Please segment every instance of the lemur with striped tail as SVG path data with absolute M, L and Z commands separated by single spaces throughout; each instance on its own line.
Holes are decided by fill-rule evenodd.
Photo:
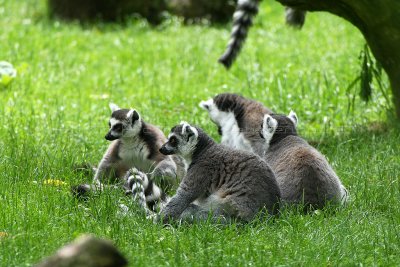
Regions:
M 233 16 L 233 23 L 232 30 L 230 36 L 230 40 L 224 53 L 219 59 L 219 62 L 225 66 L 226 68 L 230 68 L 232 64 L 238 55 L 247 37 L 249 29 L 253 23 L 253 19 L 257 14 L 260 0 L 238 0 L 237 6 Z M 286 7 L 286 20 L 287 24 L 300 28 L 304 24 L 306 12 L 288 7 Z
M 273 172 L 265 161 L 260 158 L 255 154 L 237 150 L 218 144 L 201 129 L 184 122 L 172 128 L 167 142 L 161 147 L 160 152 L 166 155 L 176 154 L 182 157 L 186 163 L 187 171 L 175 194 L 160 212 L 159 218 L 165 223 L 176 221 L 191 221 L 205 220 L 211 217 L 212 221 L 219 221 L 228 222 L 232 219 L 248 222 L 254 218 L 258 212 L 264 211 L 269 215 L 277 214 L 279 209 L 280 191 Z
M 145 122 L 141 118 L 140 114 L 135 109 L 122 109 L 114 104 L 109 104 L 112 112 L 109 122 L 109 130 L 105 139 L 111 142 L 96 170 L 92 184 L 85 184 L 73 187 L 72 190 L 75 195 L 80 196 L 86 195 L 90 191 L 97 190 L 101 190 L 107 185 L 111 183 L 116 183 L 121 185 L 128 192 L 132 192 L 132 187 L 135 182 L 135 177 L 130 170 L 134 167 L 139 171 L 150 175 L 144 189 L 146 198 L 146 202 L 152 206 L 156 200 L 165 200 L 165 195 L 162 191 L 167 191 L 177 186 L 180 180 L 184 175 L 184 168 L 182 160 L 176 156 L 170 156 L 164 155 L 158 151 L 162 145 L 166 141 L 166 137 L 160 129 L 155 126 Z M 160 185 L 161 189 L 156 184 Z

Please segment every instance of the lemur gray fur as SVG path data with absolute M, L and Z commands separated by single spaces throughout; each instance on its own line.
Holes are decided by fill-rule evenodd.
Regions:
M 261 122 L 263 118 L 264 114 L 271 114 L 272 111 L 259 102 L 245 98 L 236 94 L 224 93 L 218 95 L 211 99 L 200 102 L 200 107 L 208 111 L 210 118 L 218 127 L 218 131 L 222 138 L 221 143 L 236 149 L 241 149 L 259 154 L 263 154 L 264 141 L 260 139 Z
M 148 205 L 159 199 L 165 201 L 165 195 L 163 191 L 167 191 L 178 184 L 180 179 L 184 176 L 184 169 L 182 160 L 178 157 L 164 155 L 159 152 L 159 148 L 166 142 L 166 138 L 162 131 L 155 126 L 144 122 L 138 112 L 133 109 L 122 109 L 114 104 L 109 104 L 112 112 L 109 122 L 109 130 L 105 138 L 111 142 L 96 170 L 92 185 L 81 185 L 73 188 L 73 192 L 79 196 L 84 194 L 90 190 L 102 190 L 105 184 L 119 182 L 128 193 L 135 189 L 134 184 L 137 184 L 137 175 L 136 171 L 130 169 L 135 168 L 144 173 L 148 173 L 150 177 L 144 185 L 144 191 Z M 160 185 L 162 189 L 159 188 L 154 182 Z
M 292 111 L 289 116 L 275 115 L 254 109 L 253 105 L 262 105 L 252 100 L 244 101 L 240 98 L 233 106 L 230 99 L 225 97 L 231 94 L 221 94 L 210 100 L 201 102 L 200 106 L 208 111 L 212 121 L 217 124 L 219 129 L 229 129 L 229 125 L 238 125 L 240 135 L 233 134 L 228 131 L 219 131 L 222 136 L 222 143 L 235 148 L 256 153 L 267 161 L 274 172 L 282 194 L 282 201 L 289 203 L 300 203 L 317 208 L 323 208 L 327 202 L 345 202 L 348 198 L 347 191 L 323 155 L 296 134 L 297 116 Z M 240 112 L 241 116 L 233 122 L 231 114 L 235 114 L 235 110 Z M 244 126 L 243 121 L 255 127 L 251 130 Z M 266 138 L 268 130 L 273 132 L 273 138 Z M 265 123 L 268 117 L 271 127 L 267 128 Z M 276 132 L 272 127 L 276 120 Z M 247 132 L 253 133 L 249 139 Z M 228 138 L 232 141 L 226 142 Z
M 164 223 L 179 220 L 206 220 L 210 212 L 214 219 L 222 218 L 249 221 L 261 210 L 265 209 L 270 214 L 276 214 L 279 208 L 280 192 L 274 175 L 267 163 L 255 154 L 237 150 L 218 144 L 201 129 L 184 122 L 173 127 L 166 143 L 161 147 L 160 152 L 166 155 L 178 154 L 186 161 L 187 171 L 175 194 L 161 211 L 160 216 Z
M 219 59 L 219 62 L 227 68 L 231 68 L 230 67 L 240 52 L 242 46 L 245 41 L 250 27 L 251 27 L 253 18 L 258 12 L 258 8 L 260 0 L 238 0 L 237 6 L 233 16 L 233 23 L 230 40 L 224 53 Z M 289 7 L 286 7 L 286 20 L 287 24 L 296 27 L 301 28 L 304 23 L 305 19 L 306 12 Z
M 282 199 L 288 203 L 299 203 L 304 204 L 306 208 L 319 209 L 324 207 L 327 203 L 338 204 L 343 204 L 347 202 L 348 198 L 348 192 L 326 159 L 320 152 L 310 145 L 303 139 L 297 135 L 296 127 L 298 119 L 295 113 L 291 112 L 288 116 L 273 114 L 266 114 L 263 119 L 261 137 L 265 139 L 266 143 L 266 152 L 264 157 L 274 171 L 282 194 Z M 271 138 L 269 133 L 274 132 Z

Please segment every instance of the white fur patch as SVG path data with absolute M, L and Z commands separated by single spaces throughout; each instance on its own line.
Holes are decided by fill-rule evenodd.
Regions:
M 298 118 L 296 113 L 292 110 L 291 110 L 288 116 L 289 119 L 294 123 L 295 127 L 297 126 L 298 122 Z
M 126 116 L 127 119 L 131 118 L 132 115 L 134 111 L 133 109 L 130 109 Z
M 209 109 L 204 109 L 209 112 L 209 115 L 212 121 L 221 127 L 222 134 L 222 138 L 221 143 L 233 148 L 253 152 L 250 142 L 246 139 L 243 133 L 241 132 L 236 120 L 235 116 L 233 112 L 228 112 L 220 111 L 217 107 L 212 99 L 200 102 L 200 105 L 207 105 Z
M 262 130 L 262 134 L 265 140 L 265 146 L 264 151 L 267 151 L 269 147 L 270 142 L 275 132 L 278 125 L 278 122 L 273 117 L 268 114 L 265 114 L 263 119 Z
M 110 121 L 110 126 L 112 127 L 116 124 L 121 122 L 121 121 L 114 118 L 110 118 L 109 123 Z
M 118 124 L 116 123 L 121 123 L 121 121 L 114 118 L 110 118 L 109 123 L 110 121 L 110 129 L 112 129 L 114 125 Z M 121 134 L 119 133 L 118 133 L 112 130 L 111 133 L 112 135 L 117 136 Z
M 239 0 L 238 3 L 238 5 L 242 5 L 247 3 L 252 1 L 246 0 Z
M 244 12 L 240 10 L 235 12 L 234 11 L 233 20 L 234 21 L 238 20 L 243 17 L 244 13 Z
M 146 196 L 146 201 L 148 202 L 156 200 L 159 200 L 161 197 L 161 190 L 154 182 L 153 184 L 152 193 L 150 195 Z
M 187 130 L 186 131 L 187 127 L 189 127 L 191 131 L 192 131 L 196 138 L 198 137 L 198 132 L 196 128 L 191 126 L 191 125 L 184 121 L 183 120 L 180 124 L 182 125 L 182 130 L 181 134 L 184 135 L 185 135 Z
M 118 155 L 127 166 L 134 166 L 144 172 L 148 172 L 152 171 L 153 166 L 153 162 L 148 159 L 149 151 L 146 145 L 143 141 L 138 138 L 128 138 L 126 139 L 120 139 L 121 143 L 119 148 Z
M 207 111 L 209 110 L 210 106 L 214 104 L 213 101 L 213 99 L 207 99 L 209 100 L 201 101 L 199 104 L 199 106 L 203 109 Z
M 224 201 L 217 193 L 217 191 L 206 198 L 202 199 L 197 199 L 193 202 L 196 206 L 197 205 L 202 208 L 200 209 L 207 210 L 211 210 L 209 211 L 216 209 L 222 205 Z
M 189 126 L 190 128 L 190 126 L 187 122 L 183 121 L 182 122 L 181 120 L 180 125 L 182 125 L 182 129 L 181 134 L 184 135 L 186 130 L 186 127 Z

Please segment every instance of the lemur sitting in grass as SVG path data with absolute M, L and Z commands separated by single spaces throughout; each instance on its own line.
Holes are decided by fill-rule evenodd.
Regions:
M 159 150 L 162 144 L 166 142 L 166 137 L 160 129 L 143 121 L 137 111 L 133 109 L 122 109 L 114 104 L 109 104 L 112 112 L 109 122 L 110 129 L 105 137 L 105 139 L 111 142 L 96 170 L 92 185 L 84 184 L 72 188 L 74 194 L 81 196 L 86 194 L 92 190 L 102 190 L 106 184 L 118 182 L 128 192 L 138 190 L 136 183 L 138 171 L 149 174 L 150 178 L 146 177 L 146 181 L 143 185 L 147 204 L 152 207 L 155 201 L 167 199 L 163 191 L 167 191 L 178 184 L 180 180 L 184 175 L 184 169 L 182 161 L 179 157 L 173 156 L 163 155 Z M 154 183 L 155 182 L 160 185 L 161 189 Z
M 283 202 L 304 204 L 308 211 L 310 206 L 314 209 L 323 208 L 328 202 L 337 203 L 345 203 L 348 198 L 347 191 L 334 171 L 322 154 L 297 135 L 296 127 L 298 119 L 295 113 L 291 112 L 288 116 L 272 114 L 265 109 L 254 109 L 253 105 L 262 105 L 258 102 L 231 94 L 222 94 L 200 103 L 200 106 L 208 112 L 211 119 L 217 126 L 222 137 L 222 143 L 235 148 L 256 153 L 268 162 L 274 172 L 280 188 Z M 272 138 L 267 138 L 266 135 L 273 133 Z M 232 98 L 237 100 L 232 103 Z
M 173 127 L 166 143 L 161 147 L 160 152 L 166 155 L 177 154 L 185 160 L 187 169 L 184 177 L 175 194 L 161 211 L 160 217 L 164 223 L 181 220 L 188 221 L 207 220 L 210 215 L 213 221 L 221 220 L 225 222 L 234 219 L 249 221 L 254 218 L 259 211 L 263 210 L 272 215 L 277 213 L 279 208 L 280 192 L 274 174 L 266 162 L 254 154 L 243 151 L 235 150 L 217 143 L 198 127 L 194 127 L 183 121 L 182 123 Z
M 348 192 L 326 159 L 320 152 L 310 145 L 303 139 L 297 135 L 296 128 L 298 119 L 294 112 L 290 112 L 289 116 L 273 114 L 265 114 L 262 125 L 261 136 L 265 141 L 265 153 L 264 158 L 271 166 L 276 174 L 278 183 L 284 200 L 288 203 L 300 203 L 304 205 L 306 210 L 323 208 L 327 203 L 334 204 L 345 204 L 348 199 Z M 271 139 L 270 133 L 274 132 Z

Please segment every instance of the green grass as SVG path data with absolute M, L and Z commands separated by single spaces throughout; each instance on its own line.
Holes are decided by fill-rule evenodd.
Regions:
M 175 18 L 154 29 L 141 20 L 132 20 L 124 26 L 104 25 L 81 26 L 46 19 L 45 1 L 0 1 L 0 59 L 13 63 L 19 69 L 19 75 L 8 88 L 0 90 L 0 231 L 8 234 L 0 239 L 0 266 L 30 266 L 82 233 L 89 233 L 112 239 L 128 258 L 131 266 L 264 266 L 272 265 L 337 266 L 372 265 L 395 266 L 400 264 L 400 204 L 400 128 L 390 121 L 391 107 L 378 89 L 374 90 L 372 102 L 365 104 L 358 99 L 358 88 L 346 89 L 359 73 L 360 66 L 358 56 L 364 44 L 361 34 L 345 21 L 324 13 L 309 14 L 305 27 L 300 32 L 287 28 L 283 22 L 283 8 L 274 2 L 264 2 L 245 47 L 234 67 L 228 72 L 215 62 L 225 47 L 230 26 L 184 26 Z M 300 133 L 315 144 L 328 158 L 350 192 L 352 200 L 349 206 L 333 214 L 328 212 L 308 217 L 288 210 L 273 223 L 257 222 L 247 225 L 217 226 L 205 223 L 172 229 L 153 224 L 138 215 L 119 217 L 117 204 L 130 202 L 120 192 L 109 192 L 82 204 L 71 197 L 67 186 L 56 187 L 42 184 L 47 179 L 58 179 L 70 184 L 91 180 L 73 173 L 72 166 L 84 162 L 98 162 L 107 146 L 104 136 L 107 130 L 108 102 L 114 102 L 121 106 L 137 108 L 146 120 L 163 127 L 165 133 L 181 119 L 196 123 L 218 140 L 216 129 L 197 103 L 218 93 L 227 91 L 239 93 L 258 100 L 278 112 L 296 111 L 300 119 Z

